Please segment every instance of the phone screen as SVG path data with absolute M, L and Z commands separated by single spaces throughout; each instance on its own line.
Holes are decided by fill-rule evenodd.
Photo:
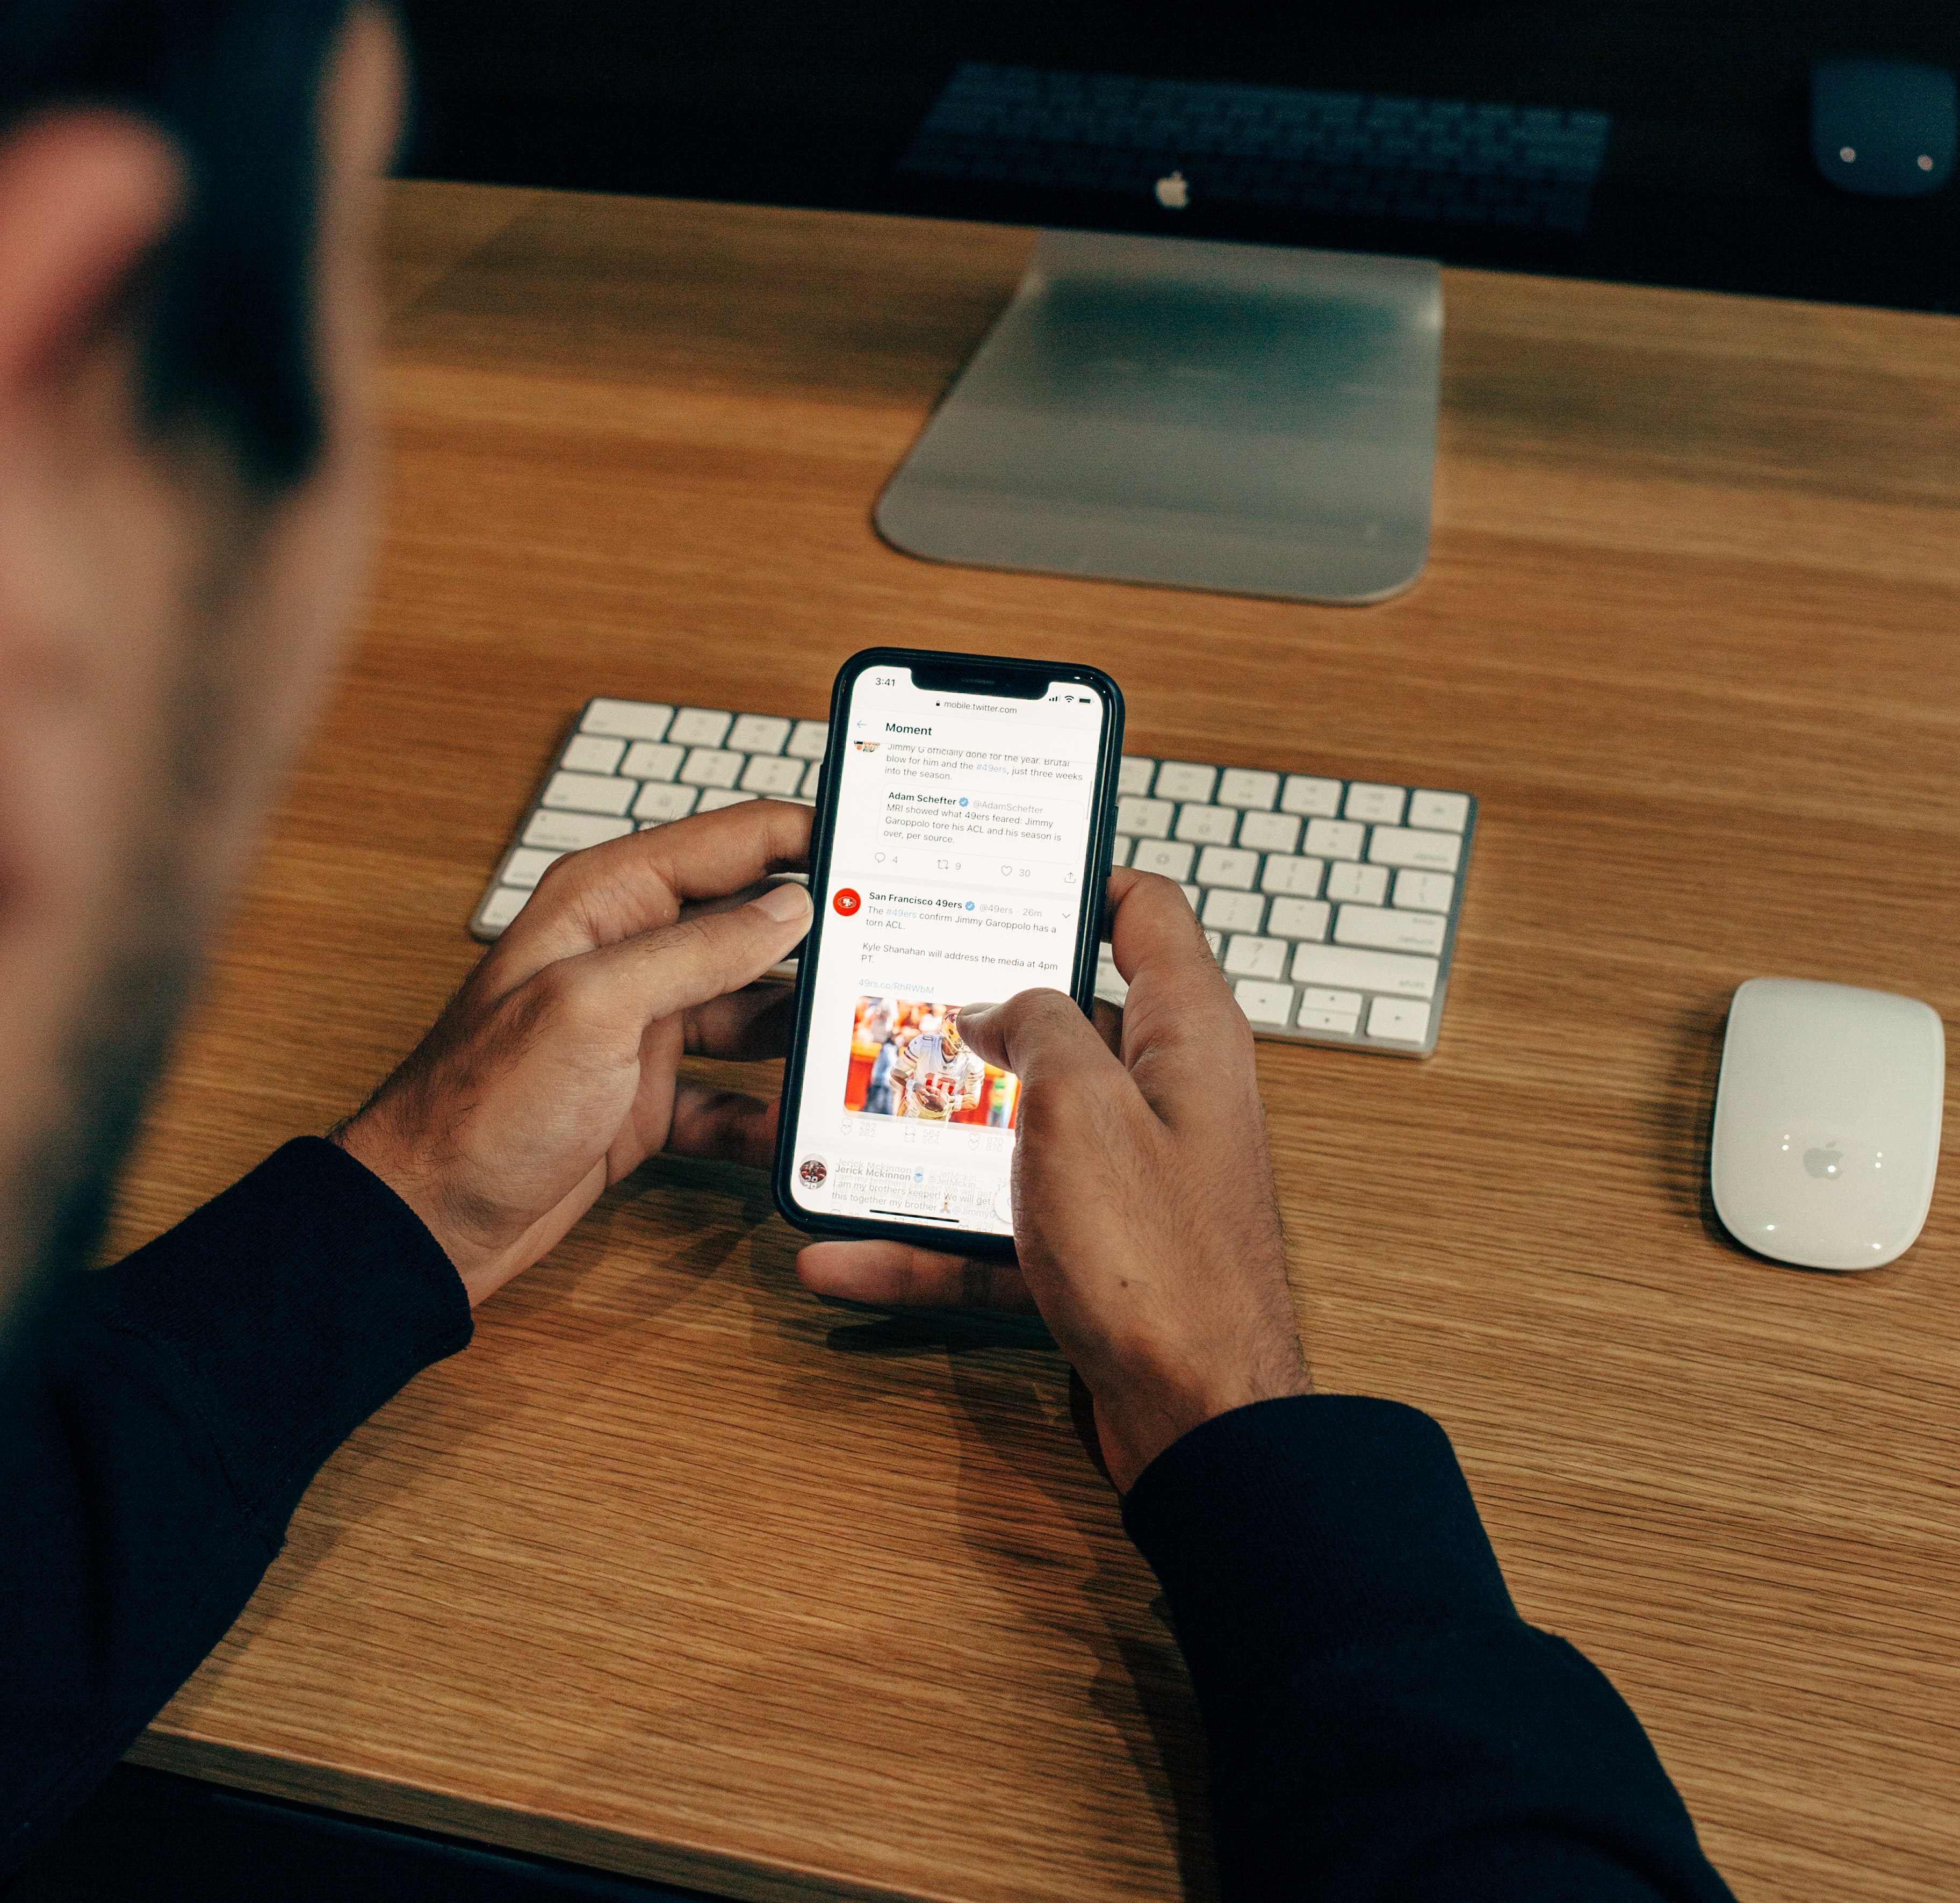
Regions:
M 829 856 L 816 896 L 820 922 L 807 1006 L 807 1028 L 784 1189 L 800 1210 L 819 1216 L 1004 1236 L 1012 1234 L 1009 1184 L 1019 1105 L 1018 1079 L 985 1062 L 959 1036 L 961 1007 L 1039 987 L 1074 989 L 1086 904 L 1093 932 L 1100 896 L 1090 888 L 1108 702 L 1093 686 L 1057 677 L 1038 698 L 950 691 L 916 684 L 910 666 L 871 665 L 858 675 L 833 728 Z

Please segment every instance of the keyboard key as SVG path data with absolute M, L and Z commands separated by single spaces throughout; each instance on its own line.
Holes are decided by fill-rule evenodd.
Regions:
M 1301 822 L 1297 816 L 1255 810 L 1246 811 L 1239 823 L 1238 843 L 1245 847 L 1265 852 L 1291 855 L 1298 841 Z
M 1233 936 L 1229 941 L 1223 966 L 1228 976 L 1278 980 L 1284 977 L 1290 945 L 1283 940 L 1250 936 Z
M 1218 806 L 1188 803 L 1179 807 L 1175 834 L 1179 840 L 1203 844 L 1230 844 L 1239 818 L 1235 810 Z
M 1421 790 L 1412 794 L 1407 819 L 1411 827 L 1461 834 L 1467 821 L 1469 802 L 1466 795 Z
M 1321 859 L 1274 856 L 1267 858 L 1261 878 L 1261 888 L 1267 892 L 1311 898 L 1319 893 L 1325 864 Z
M 631 779 L 560 770 L 552 776 L 540 802 L 546 808 L 596 814 L 624 814 L 637 789 Z
M 1221 958 L 1222 935 L 1217 931 L 1207 929 L 1204 934 L 1208 949 L 1215 961 Z
M 740 787 L 750 792 L 764 795 L 788 796 L 797 793 L 807 770 L 804 763 L 778 755 L 759 754 L 751 758 L 739 782 Z
M 620 770 L 625 776 L 638 779 L 672 781 L 687 755 L 686 748 L 676 744 L 638 742 L 629 747 Z
M 1376 827 L 1369 841 L 1369 859 L 1380 865 L 1454 873 L 1459 862 L 1462 843 L 1460 837 L 1434 831 Z
M 1323 818 L 1309 819 L 1306 829 L 1304 849 L 1309 854 L 1332 859 L 1356 860 L 1360 859 L 1367 829 L 1362 824 Z
M 1336 943 L 1433 955 L 1442 952 L 1447 920 L 1432 913 L 1382 909 L 1360 904 L 1344 904 L 1340 908 L 1334 935 Z
M 1301 944 L 1294 951 L 1291 975 L 1295 980 L 1422 998 L 1433 996 L 1439 967 L 1436 959 L 1332 945 Z
M 1260 981 L 1248 978 L 1239 980 L 1234 987 L 1234 996 L 1242 1012 L 1253 1024 L 1285 1027 L 1288 1023 L 1294 993 L 1287 984 Z
M 1358 1018 L 1363 1003 L 1360 993 L 1308 986 L 1302 990 L 1302 1006 Z
M 1274 899 L 1265 929 L 1270 936 L 1291 939 L 1318 942 L 1325 939 L 1331 908 L 1325 901 L 1283 897 Z
M 580 813 L 539 811 L 534 813 L 524 830 L 521 840 L 523 846 L 561 852 L 580 850 L 628 834 L 634 830 L 630 821 L 623 818 L 604 818 Z
M 1217 777 L 1216 768 L 1168 760 L 1158 766 L 1154 792 L 1159 800 L 1203 802 L 1210 802 Z
M 676 716 L 667 735 L 673 741 L 693 747 L 720 747 L 733 722 L 733 716 L 726 712 L 689 707 L 682 709 Z
M 608 775 L 616 773 L 628 744 L 623 739 L 580 734 L 568 741 L 558 763 L 562 768 Z
M 1126 837 L 1118 835 L 1114 837 L 1112 843 L 1112 865 L 1113 868 L 1128 866 L 1130 862 L 1130 855 L 1134 842 Z
M 1162 840 L 1169 838 L 1176 814 L 1176 806 L 1169 801 L 1153 798 L 1126 798 L 1118 800 L 1116 823 L 1118 830 L 1132 837 Z
M 1180 884 L 1179 889 L 1186 902 L 1196 913 L 1201 901 L 1201 891 L 1195 884 Z
M 530 895 L 530 889 L 503 885 L 495 889 L 482 907 L 480 920 L 484 928 L 501 929 L 508 926 L 520 912 Z
M 1201 886 L 1226 886 L 1247 891 L 1252 889 L 1258 875 L 1260 856 L 1256 853 L 1208 845 L 1200 856 L 1195 879 Z
M 1215 798 L 1219 805 L 1251 811 L 1270 811 L 1278 796 L 1281 776 L 1274 772 L 1229 768 L 1222 773 Z
M 621 737 L 631 740 L 657 741 L 663 738 L 673 714 L 673 708 L 666 705 L 601 699 L 593 701 L 581 722 L 581 731 L 590 734 Z
M 679 775 L 682 783 L 698 787 L 733 788 L 746 763 L 743 754 L 702 745 L 692 750 Z
M 1157 762 L 1145 757 L 1125 756 L 1120 762 L 1118 783 L 1118 795 L 1140 797 L 1149 795 Z
M 1443 913 L 1448 912 L 1454 894 L 1455 879 L 1449 875 L 1402 869 L 1395 874 L 1393 903 L 1399 907 Z
M 1195 850 L 1192 846 L 1155 840 L 1138 840 L 1134 848 L 1130 864 L 1136 869 L 1158 874 L 1181 883 L 1188 878 Z
M 793 724 L 789 720 L 773 716 L 743 715 L 736 719 L 725 742 L 732 749 L 751 754 L 779 754 L 790 735 Z
M 1126 981 L 1122 979 L 1106 947 L 1098 965 L 1094 995 L 1121 1009 L 1126 1002 L 1128 987 Z
M 1300 1031 L 1337 1031 L 1345 1037 L 1352 1037 L 1361 1022 L 1359 1012 L 1325 1012 L 1311 1003 L 1303 1003 L 1293 1022 Z
M 1295 775 L 1287 777 L 1281 799 L 1282 811 L 1309 817 L 1332 817 L 1338 813 L 1343 783 L 1334 779 Z
M 708 812 L 734 805 L 751 802 L 757 797 L 754 793 L 721 788 L 709 788 L 702 792 L 696 810 L 701 812 Z
M 820 760 L 826 750 L 828 728 L 826 722 L 804 720 L 797 722 L 784 750 L 792 757 L 808 760 Z
M 802 796 L 813 803 L 821 781 L 823 763 L 820 760 L 810 762 L 801 789 Z
M 635 817 L 642 821 L 663 824 L 683 817 L 693 810 L 698 795 L 693 787 L 656 783 L 648 784 L 642 789 L 633 808 Z
M 565 854 L 561 851 L 542 850 L 520 846 L 511 853 L 499 877 L 502 884 L 527 890 L 533 889 L 546 870 Z
M 1373 783 L 1354 782 L 1349 786 L 1344 809 L 1347 818 L 1395 825 L 1401 822 L 1406 794 L 1403 787 Z
M 1326 896 L 1338 901 L 1354 901 L 1370 905 L 1380 905 L 1386 894 L 1389 875 L 1383 868 L 1343 862 L 1330 868 L 1326 888 Z
M 1373 1000 L 1369 1012 L 1367 1029 L 1370 1037 L 1420 1044 L 1427 1036 L 1432 1009 L 1430 1004 L 1379 996 Z
M 1259 894 L 1218 888 L 1207 891 L 1201 916 L 1204 926 L 1227 932 L 1257 933 L 1262 925 L 1266 900 Z

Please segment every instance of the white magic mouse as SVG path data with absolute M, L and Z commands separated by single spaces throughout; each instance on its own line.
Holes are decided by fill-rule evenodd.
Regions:
M 1800 1267 L 1839 1270 L 1873 1269 L 1896 1260 L 1917 1238 L 1929 1209 L 1937 1166 L 1943 1101 L 1944 1037 L 1940 1017 L 1922 1001 L 1850 985 L 1758 977 L 1742 983 L 1732 999 L 1718 1087 L 1710 1159 L 1713 1200 L 1722 1223 L 1737 1240 L 1761 1254 Z

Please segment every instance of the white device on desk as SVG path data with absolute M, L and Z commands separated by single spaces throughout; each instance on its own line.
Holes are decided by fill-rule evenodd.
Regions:
M 1423 1057 L 1435 1050 L 1450 975 L 1478 803 L 1465 793 L 1249 767 L 1127 757 L 1122 764 L 1115 862 L 1169 876 L 1182 885 L 1257 1036 Z M 562 854 L 699 811 L 765 795 L 812 804 L 828 732 L 824 721 L 600 698 L 587 704 L 475 912 L 470 929 L 480 939 L 495 939 L 520 911 L 546 869 Z M 1096 995 L 1120 1006 L 1126 989 L 1105 947 Z
M 1734 993 L 1726 1037 L 1711 1143 L 1710 1171 L 1716 1210 L 1731 1235 L 1757 1252 L 1798 1266 L 1841 1271 L 1875 1268 L 1897 1259 L 1918 1236 L 1929 1209 L 1937 1165 L 1943 1100 L 1944 1031 L 1938 1014 L 1918 999 L 1851 986 L 1787 979 L 1758 978 L 1745 981 Z

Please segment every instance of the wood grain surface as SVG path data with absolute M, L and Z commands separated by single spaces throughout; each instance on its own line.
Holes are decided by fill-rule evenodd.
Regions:
M 1313 1047 L 1261 1047 L 1300 1315 L 1321 1383 L 1425 1407 L 1452 1433 L 1522 1608 L 1586 1650 L 1639 1712 L 1742 1898 L 1933 1900 L 1960 1889 L 1960 1202 L 1949 1165 L 1923 1241 L 1893 1267 L 1844 1278 L 1772 1267 L 1723 1240 L 1704 1194 L 1706 1128 L 1726 997 L 1743 977 L 1776 972 L 1906 990 L 1960 1020 L 1960 324 L 1952 319 L 1450 273 L 1434 556 L 1418 588 L 1387 606 L 1342 610 L 928 566 L 881 546 L 868 521 L 880 487 L 1017 281 L 1026 231 L 835 215 L 415 184 L 397 188 L 391 244 L 393 485 L 380 572 L 344 684 L 291 792 L 127 1180 L 118 1248 L 172 1222 L 291 1134 L 325 1128 L 399 1058 L 476 955 L 463 923 L 565 721 L 593 693 L 818 715 L 838 660 L 873 641 L 1073 657 L 1118 677 L 1136 751 L 1473 789 L 1482 819 L 1440 1050 L 1425 1066 Z M 730 1168 L 656 1164 L 482 1313 L 475 1346 L 417 1380 L 330 1462 L 238 1627 L 138 1745 L 145 1763 L 746 1897 L 1200 1898 L 1212 1893 L 1200 1732 L 1156 1589 L 1069 1430 L 1060 1360 L 1008 1334 L 827 1308 L 800 1293 L 762 1179 Z

